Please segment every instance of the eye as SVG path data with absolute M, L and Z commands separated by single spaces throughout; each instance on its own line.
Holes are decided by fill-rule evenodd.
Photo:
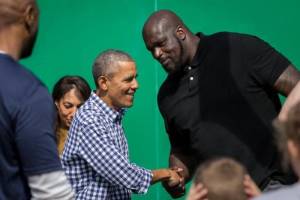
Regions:
M 124 82 L 130 83 L 131 82 L 135 79 L 136 79 L 138 75 L 137 74 L 134 76 L 130 76 L 124 79 Z
M 129 77 L 124 80 L 126 82 L 131 82 L 132 81 L 134 77 Z
M 69 109 L 73 107 L 73 104 L 69 103 L 64 103 L 66 104 L 63 104 L 66 109 Z
M 163 41 L 159 43 L 159 46 L 162 47 L 166 45 L 166 41 Z

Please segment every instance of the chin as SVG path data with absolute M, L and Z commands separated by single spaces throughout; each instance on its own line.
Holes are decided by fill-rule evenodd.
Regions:
M 166 72 L 170 74 L 174 73 L 178 71 L 178 67 L 174 66 L 169 66 L 167 67 L 163 66 Z
M 34 33 L 34 34 L 25 41 L 24 42 L 23 48 L 21 54 L 20 58 L 26 58 L 30 56 L 31 56 L 31 55 L 33 51 L 34 47 L 37 37 L 37 32 Z
M 123 107 L 128 108 L 129 108 L 133 106 L 133 104 L 129 104 Z
M 124 108 L 128 108 L 133 106 L 133 102 L 129 103 L 128 103 L 124 105 Z

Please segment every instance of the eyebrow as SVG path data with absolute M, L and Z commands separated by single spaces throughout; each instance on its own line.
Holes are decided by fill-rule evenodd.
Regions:
M 123 80 L 129 80 L 127 79 L 137 78 L 138 76 L 138 74 L 132 75 L 133 74 L 125 76 Z

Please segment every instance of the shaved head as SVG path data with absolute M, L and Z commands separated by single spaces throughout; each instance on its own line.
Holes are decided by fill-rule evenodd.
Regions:
M 160 62 L 165 71 L 170 74 L 176 73 L 180 71 L 187 65 L 190 63 L 196 51 L 199 38 L 193 35 L 186 26 L 183 22 L 174 12 L 167 10 L 161 10 L 151 14 L 145 23 L 142 32 L 144 41 L 147 48 L 152 54 L 155 59 Z
M 35 0 L 0 0 L 0 48 L 8 54 L 14 58 L 18 60 L 18 59 L 27 57 L 31 55 L 35 42 L 38 30 L 38 21 L 39 11 Z
M 21 21 L 23 16 L 24 10 L 29 3 L 36 5 L 35 0 L 0 0 L 0 30 L 6 27 L 19 22 Z
M 143 34 L 147 33 L 150 30 L 156 29 L 156 28 L 160 27 L 164 29 L 165 30 L 171 29 L 175 30 L 179 25 L 186 28 L 186 27 L 182 21 L 174 12 L 167 10 L 162 10 L 155 12 L 149 16 L 149 17 L 145 23 L 143 29 Z

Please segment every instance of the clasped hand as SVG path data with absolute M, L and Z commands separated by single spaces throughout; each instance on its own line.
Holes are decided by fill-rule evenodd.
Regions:
M 180 168 L 176 168 L 172 169 L 169 169 L 170 175 L 171 176 L 162 183 L 164 187 L 167 191 L 173 198 L 177 198 L 183 196 L 185 193 L 185 182 L 182 173 L 183 170 Z

